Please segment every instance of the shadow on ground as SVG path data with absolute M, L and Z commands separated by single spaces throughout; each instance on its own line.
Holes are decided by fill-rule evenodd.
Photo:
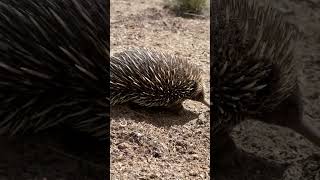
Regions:
M 275 162 L 268 161 L 267 159 L 259 157 L 254 154 L 249 153 L 241 150 L 239 150 L 239 153 L 241 153 L 240 159 L 239 160 L 240 164 L 236 163 L 231 164 L 228 166 L 224 166 L 223 169 L 218 169 L 216 170 L 216 174 L 214 175 L 215 179 L 220 180 L 258 180 L 256 179 L 263 180 L 277 180 L 281 179 L 282 175 L 285 170 L 287 166 L 287 165 L 275 163 Z
M 132 109 L 127 106 L 115 106 L 111 108 L 111 119 L 115 120 L 120 119 L 131 119 L 137 122 L 143 122 L 154 125 L 154 126 L 159 127 L 170 127 L 176 125 L 181 125 L 185 124 L 190 121 L 198 118 L 200 114 L 198 114 L 192 111 L 185 109 L 179 114 L 177 114 L 173 112 L 163 111 L 159 111 L 144 109 Z

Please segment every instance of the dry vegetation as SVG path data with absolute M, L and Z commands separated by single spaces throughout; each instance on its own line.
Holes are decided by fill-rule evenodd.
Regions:
M 165 7 L 168 8 L 174 12 L 175 12 L 176 15 L 181 16 L 188 17 L 197 16 L 203 14 L 208 13 L 209 9 L 209 1 L 207 0 L 164 0 L 165 4 Z

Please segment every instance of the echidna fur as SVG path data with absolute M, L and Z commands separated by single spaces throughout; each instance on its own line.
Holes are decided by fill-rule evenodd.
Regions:
M 294 41 L 297 36 L 296 30 L 290 25 L 282 20 L 282 17 L 275 10 L 270 7 L 258 7 L 254 1 L 246 0 L 218 0 L 219 7 L 217 15 L 219 19 L 217 30 L 219 38 L 215 39 L 219 41 L 217 49 L 218 54 L 213 53 L 213 92 L 214 103 L 219 119 L 214 123 L 213 134 L 222 131 L 228 131 L 247 117 L 257 117 L 263 113 L 272 111 L 292 93 L 297 85 L 297 80 L 293 55 Z
M 145 107 L 169 107 L 180 106 L 183 101 L 187 99 L 196 100 L 208 105 L 204 100 L 203 87 L 200 69 L 195 66 L 184 59 L 163 52 L 148 48 L 131 48 L 131 49 L 115 54 L 111 57 L 110 65 L 111 79 L 110 90 L 111 104 L 113 105 L 117 104 L 132 103 Z
M 109 35 L 109 29 L 107 25 L 107 1 L 101 0 L 0 0 L 0 128 L 0 134 L 13 135 L 35 132 L 54 126 L 64 124 L 99 137 L 104 137 L 107 130 L 108 98 L 108 78 L 109 49 L 107 40 Z

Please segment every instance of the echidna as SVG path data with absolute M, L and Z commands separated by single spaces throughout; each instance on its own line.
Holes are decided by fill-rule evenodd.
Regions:
M 212 72 L 213 90 L 213 114 L 217 115 L 213 122 L 212 132 L 216 138 L 218 147 L 219 138 L 224 139 L 223 135 L 227 136 L 232 128 L 239 123 L 248 118 L 254 118 L 269 123 L 288 127 L 300 133 L 320 147 L 320 132 L 303 119 L 303 113 L 302 104 L 298 81 L 296 64 L 293 53 L 294 49 L 294 42 L 299 35 L 295 28 L 284 21 L 281 15 L 270 7 L 261 7 L 252 1 L 244 0 L 217 0 L 215 3 L 217 10 L 211 24 L 214 25 L 211 36 L 214 45 L 213 50 Z
M 117 53 L 112 56 L 111 55 L 110 66 L 111 77 L 110 86 L 111 105 L 129 103 L 138 105 L 144 107 L 159 107 L 177 110 L 181 110 L 183 101 L 189 99 L 201 102 L 208 106 L 210 105 L 205 100 L 201 70 L 186 60 L 175 56 L 148 48 L 136 48 Z
M 107 1 L 102 0 L 6 0 L 0 0 L 0 128 L 1 134 L 13 135 L 34 132 L 62 124 L 78 129 L 103 138 L 107 130 L 108 96 L 108 77 L 109 49 L 108 44 L 109 32 L 107 16 Z

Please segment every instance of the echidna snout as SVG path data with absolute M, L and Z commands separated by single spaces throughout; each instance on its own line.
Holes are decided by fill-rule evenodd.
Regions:
M 210 105 L 205 99 L 204 89 L 203 88 L 194 95 L 190 98 L 190 100 L 197 101 L 202 103 L 208 107 L 210 107 Z
M 160 107 L 177 109 L 182 108 L 182 102 L 188 99 L 201 102 L 206 105 L 209 106 L 205 99 L 201 75 L 202 73 L 199 68 L 185 60 L 166 53 L 145 48 L 135 48 L 112 55 L 110 63 L 111 79 L 111 105 L 130 103 L 145 107 Z

